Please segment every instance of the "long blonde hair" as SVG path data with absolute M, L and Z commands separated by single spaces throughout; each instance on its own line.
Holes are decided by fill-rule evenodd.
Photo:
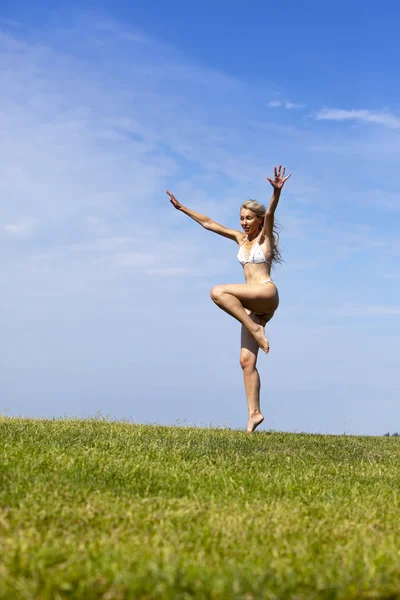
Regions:
M 279 235 L 281 226 L 277 223 L 276 223 L 274 218 L 273 227 L 273 236 L 272 259 L 271 263 L 277 263 L 282 264 L 283 260 L 279 246 Z M 266 211 L 266 206 L 254 200 L 249 199 L 242 204 L 241 209 L 243 208 L 248 209 L 252 211 L 260 218 L 264 219 Z M 260 231 L 262 226 L 260 225 Z

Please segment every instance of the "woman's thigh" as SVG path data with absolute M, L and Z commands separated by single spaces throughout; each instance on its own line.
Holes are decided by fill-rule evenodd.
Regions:
M 272 283 L 266 284 L 228 284 L 220 286 L 216 286 L 220 289 L 221 293 L 227 293 L 233 295 L 242 303 L 243 307 L 258 315 L 270 315 L 274 313 L 278 306 L 279 302 L 279 298 L 276 286 Z

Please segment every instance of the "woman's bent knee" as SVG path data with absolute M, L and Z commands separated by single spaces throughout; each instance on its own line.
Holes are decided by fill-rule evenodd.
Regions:
M 215 286 L 211 289 L 210 294 L 211 299 L 217 304 L 219 304 L 220 303 L 223 292 L 223 286 L 219 285 L 218 285 L 216 286 Z
M 240 364 L 243 370 L 252 370 L 255 368 L 256 362 L 256 356 L 252 353 L 245 353 L 241 352 L 240 357 Z

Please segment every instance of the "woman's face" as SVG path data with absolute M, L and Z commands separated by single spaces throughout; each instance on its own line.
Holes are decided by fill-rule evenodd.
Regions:
M 248 236 L 251 235 L 258 234 L 260 229 L 260 225 L 262 221 L 261 217 L 257 217 L 256 213 L 249 209 L 242 208 L 240 212 L 240 222 L 242 227 L 244 231 Z

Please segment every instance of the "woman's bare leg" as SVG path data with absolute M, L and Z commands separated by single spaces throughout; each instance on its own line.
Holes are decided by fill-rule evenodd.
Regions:
M 256 365 L 259 347 L 257 343 L 244 326 L 242 326 L 241 339 L 240 363 L 243 370 L 244 384 L 246 393 L 248 408 L 248 419 L 247 432 L 251 434 L 264 419 L 260 409 L 260 377 Z M 257 323 L 257 317 L 251 313 L 250 318 Z
M 238 320 L 246 329 L 255 340 L 260 348 L 267 354 L 269 350 L 269 343 L 265 335 L 264 329 L 264 325 L 254 322 L 245 309 L 257 313 L 273 313 L 276 309 L 279 302 L 276 287 L 272 284 L 234 284 L 215 286 L 211 291 L 211 298 L 220 308 Z
M 261 384 L 259 374 L 256 367 L 258 352 L 258 344 L 245 328 L 242 325 L 241 340 L 240 363 L 243 370 L 244 382 L 248 406 L 248 410 L 249 418 L 246 432 L 251 433 L 263 422 L 264 418 L 260 409 L 260 390 Z M 255 315 L 251 313 L 249 316 L 254 322 L 259 323 L 264 326 L 273 316 L 261 315 Z

